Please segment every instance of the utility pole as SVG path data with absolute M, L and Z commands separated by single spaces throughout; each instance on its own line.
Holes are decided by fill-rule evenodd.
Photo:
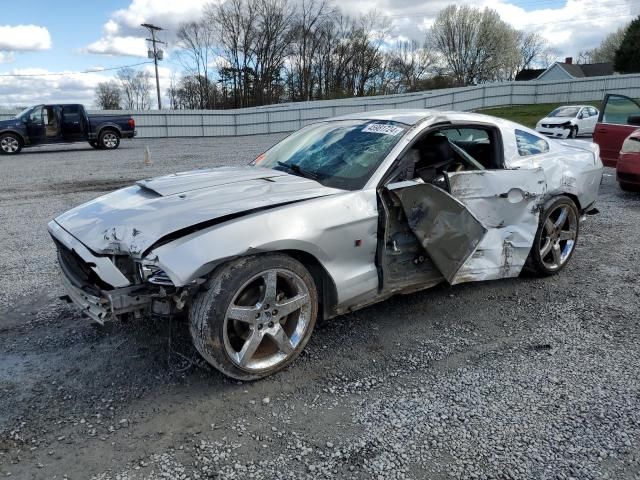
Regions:
M 166 44 L 166 43 L 156 39 L 156 32 L 163 30 L 162 28 L 151 24 L 144 23 L 140 25 L 150 31 L 151 38 L 146 40 L 152 43 L 152 50 L 149 51 L 149 58 L 153 57 L 155 68 L 156 82 L 158 109 L 161 110 L 161 97 L 159 81 L 158 66 L 158 60 L 163 60 L 163 51 L 158 49 L 157 48 L 157 44 Z

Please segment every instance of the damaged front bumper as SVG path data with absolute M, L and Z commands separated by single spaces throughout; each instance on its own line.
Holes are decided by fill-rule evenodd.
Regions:
M 174 288 L 167 284 L 163 286 L 131 281 L 120 271 L 109 257 L 96 255 L 54 221 L 47 226 L 57 248 L 62 282 L 68 294 L 68 299 L 78 306 L 86 316 L 101 324 L 120 315 L 128 313 L 143 313 L 152 312 L 164 315 L 170 313 L 173 306 L 183 304 L 184 295 L 177 295 Z
M 75 286 L 62 267 L 62 281 L 69 298 L 75 305 L 79 307 L 86 316 L 101 324 L 108 320 L 112 319 L 119 315 L 148 309 L 153 299 L 147 295 L 136 294 L 135 290 L 140 287 L 127 287 L 108 291 L 96 290 L 87 285 L 83 287 Z
M 556 127 L 537 127 L 536 131 L 548 137 L 555 138 L 566 139 L 570 136 L 571 130 L 571 126 L 558 126 Z

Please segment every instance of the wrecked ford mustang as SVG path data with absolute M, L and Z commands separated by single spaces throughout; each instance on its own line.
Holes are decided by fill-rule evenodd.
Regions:
M 569 262 L 576 245 L 581 221 L 593 212 L 603 171 L 598 146 L 587 142 L 548 140 L 524 126 L 480 114 L 418 110 L 395 110 L 354 114 L 313 123 L 293 133 L 246 166 L 210 168 L 149 179 L 98 198 L 58 216 L 48 227 L 57 247 L 61 276 L 69 298 L 98 323 L 120 316 L 168 315 L 186 311 L 195 347 L 209 363 L 230 377 L 243 380 L 258 379 L 279 370 L 294 360 L 308 341 L 318 316 L 329 318 L 378 302 L 395 294 L 414 292 L 446 281 L 452 285 L 464 282 L 517 277 L 525 267 L 541 275 L 555 274 Z

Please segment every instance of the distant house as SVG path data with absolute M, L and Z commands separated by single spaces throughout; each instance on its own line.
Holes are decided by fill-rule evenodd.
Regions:
M 515 80 L 518 81 L 528 81 L 537 79 L 542 73 L 546 71 L 546 69 L 523 69 L 516 75 Z
M 613 63 L 609 62 L 589 64 L 574 64 L 572 57 L 567 57 L 564 62 L 556 62 L 537 76 L 535 80 L 565 80 L 577 78 L 581 78 L 612 75 L 615 73 Z

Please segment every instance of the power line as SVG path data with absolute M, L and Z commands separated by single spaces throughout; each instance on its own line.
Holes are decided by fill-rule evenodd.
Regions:
M 105 71 L 119 70 L 123 68 L 128 68 L 143 65 L 150 64 L 154 62 L 141 62 L 141 63 L 101 69 L 97 69 L 89 70 L 78 72 L 67 72 L 53 73 L 31 74 L 0 74 L 0 78 L 3 77 L 32 77 L 55 76 L 68 76 L 85 74 L 106 72 Z

